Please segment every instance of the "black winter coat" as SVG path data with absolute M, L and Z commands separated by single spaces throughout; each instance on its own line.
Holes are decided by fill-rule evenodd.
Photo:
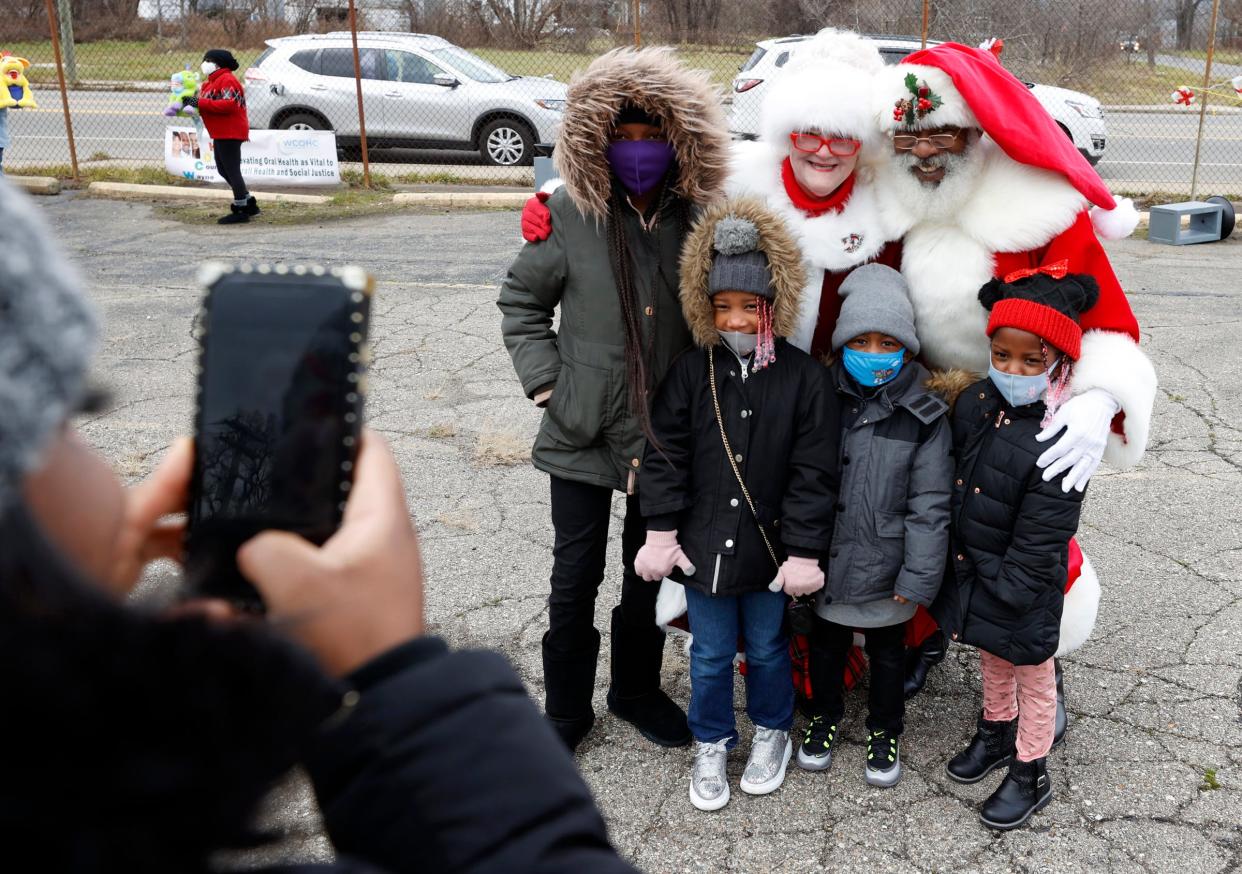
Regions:
M 354 707 L 330 720 L 306 762 L 324 817 L 326 830 L 341 857 L 334 864 L 270 868 L 271 873 L 333 871 L 367 874 L 387 872 L 599 872 L 603 874 L 638 874 L 611 848 L 602 818 L 572 759 L 529 698 L 521 682 L 503 656 L 489 652 L 449 652 L 443 642 L 425 637 L 388 652 L 349 677 L 360 694 Z
M 639 500 L 650 529 L 677 529 L 680 545 L 697 571 L 684 582 L 705 594 L 732 596 L 765 589 L 776 575 L 776 569 L 725 453 L 713 406 L 707 355 L 714 354 L 721 412 L 738 467 L 779 561 L 788 553 L 816 557 L 829 547 L 839 480 L 838 470 L 839 410 L 825 367 L 783 339 L 777 339 L 775 363 L 742 379 L 739 359 L 724 346 L 686 352 L 673 365 L 658 393 L 652 412 L 653 431 L 663 450 L 648 447 L 640 479 Z
M 1060 477 L 1045 483 L 1036 462 L 1045 447 L 1035 440 L 1046 408 L 1042 401 L 1012 409 L 989 379 L 973 384 L 958 398 L 952 419 L 957 463 L 952 502 L 951 551 L 946 579 L 932 612 L 942 628 L 960 642 L 976 646 L 1018 665 L 1040 664 L 1057 651 L 1068 560 L 1068 543 L 1078 528 L 1083 492 L 1062 492 Z

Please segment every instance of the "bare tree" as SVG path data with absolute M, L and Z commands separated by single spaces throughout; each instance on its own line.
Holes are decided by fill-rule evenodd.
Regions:
M 500 42 L 514 47 L 533 48 L 550 32 L 561 8 L 561 0 L 469 0 L 469 11 L 476 17 L 481 28 L 485 31 L 496 25 L 500 31 Z
M 1196 14 L 1199 7 L 1205 0 L 1174 0 L 1173 9 L 1175 15 L 1176 31 L 1176 47 L 1180 50 L 1186 50 L 1192 47 Z
M 713 33 L 717 30 L 721 5 L 720 0 L 661 0 L 670 36 L 684 43 L 702 39 L 706 34 Z

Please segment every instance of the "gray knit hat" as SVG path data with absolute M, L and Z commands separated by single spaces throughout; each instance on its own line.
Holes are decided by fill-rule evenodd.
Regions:
M 0 223 L 0 512 L 17 503 L 23 477 L 37 466 L 51 436 L 72 414 L 85 393 L 85 374 L 93 352 L 97 333 L 94 312 L 83 296 L 78 276 L 56 244 L 41 215 L 28 196 L 0 178 L 0 211 L 6 219 Z
M 708 280 L 708 296 L 724 291 L 736 291 L 752 293 L 771 300 L 775 293 L 766 255 L 760 248 L 760 234 L 758 228 L 749 220 L 731 215 L 719 221 L 715 229 L 713 244 L 714 254 Z
M 832 337 L 832 348 L 834 352 L 839 350 L 854 337 L 873 331 L 884 333 L 897 340 L 915 356 L 920 352 L 920 345 L 915 331 L 913 310 L 906 281 L 898 271 L 880 264 L 867 264 L 854 269 L 840 286 L 839 293 L 844 298 Z

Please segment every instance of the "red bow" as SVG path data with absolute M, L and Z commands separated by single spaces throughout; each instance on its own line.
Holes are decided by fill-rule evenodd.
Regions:
M 1188 88 L 1180 88 L 1173 92 L 1175 104 L 1190 106 L 1195 96 L 1194 91 Z
M 1068 258 L 1053 263 L 1033 268 L 1025 268 L 1010 272 L 1003 277 L 1003 283 L 1011 284 L 1019 280 L 1039 274 L 1044 274 L 1056 279 L 1063 279 L 1069 272 Z

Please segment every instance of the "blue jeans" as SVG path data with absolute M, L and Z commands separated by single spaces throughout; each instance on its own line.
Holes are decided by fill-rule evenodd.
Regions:
M 733 748 L 738 741 L 733 708 L 733 660 L 737 649 L 739 634 L 744 638 L 747 661 L 747 713 L 753 724 L 759 727 L 790 730 L 793 719 L 794 698 L 788 642 L 783 630 L 786 595 L 765 590 L 736 596 L 712 597 L 687 586 L 686 592 L 690 630 L 693 637 L 690 654 L 691 696 L 688 718 L 689 728 L 697 741 L 714 743 L 728 738 L 728 748 Z

